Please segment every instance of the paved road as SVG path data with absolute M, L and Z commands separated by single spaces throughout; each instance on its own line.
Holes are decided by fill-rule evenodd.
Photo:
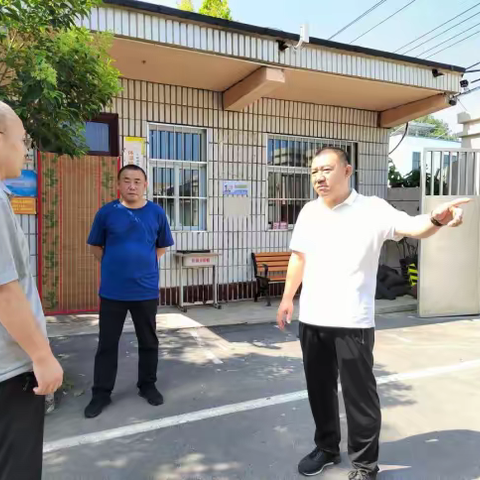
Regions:
M 53 343 L 73 386 L 56 411 L 47 417 L 44 480 L 290 480 L 301 478 L 296 472 L 297 461 L 313 448 L 313 424 L 306 398 L 300 350 L 294 325 L 286 333 L 269 324 L 261 325 L 162 332 L 159 371 L 159 386 L 166 398 L 165 406 L 151 407 L 136 394 L 136 340 L 134 334 L 124 334 L 120 348 L 119 374 L 112 405 L 96 420 L 83 419 L 82 412 L 89 399 L 94 355 L 97 342 L 95 335 L 58 338 Z M 384 419 L 381 450 L 382 480 L 472 480 L 480 478 L 480 348 L 480 321 L 473 319 L 420 320 L 412 316 L 396 314 L 378 318 L 375 370 L 379 383 Z M 344 463 L 322 475 L 325 480 L 345 479 L 349 467 L 345 440 L 342 445 Z

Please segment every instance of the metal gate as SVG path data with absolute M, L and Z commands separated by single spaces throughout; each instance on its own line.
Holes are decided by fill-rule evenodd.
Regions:
M 480 266 L 480 150 L 464 149 L 428 149 L 424 150 L 421 168 L 421 185 L 422 189 L 421 208 L 422 213 L 430 213 L 437 205 L 462 197 L 471 197 L 472 202 L 463 206 L 465 211 L 464 224 L 459 228 L 446 228 L 432 237 L 421 242 L 419 268 L 419 313 L 422 317 L 478 314 L 480 310 L 480 284 L 479 280 Z

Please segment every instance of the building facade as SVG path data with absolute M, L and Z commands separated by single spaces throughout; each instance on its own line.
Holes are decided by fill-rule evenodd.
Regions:
M 108 0 L 80 23 L 93 31 L 112 31 L 115 37 L 111 53 L 122 75 L 122 91 L 105 114 L 85 128 L 92 154 L 74 164 L 54 155 L 40 155 L 39 171 L 41 190 L 38 237 L 41 294 L 49 312 L 95 311 L 99 269 L 85 247 L 86 239 L 95 210 L 115 195 L 115 173 L 119 165 L 133 162 L 146 167 L 149 183 L 148 198 L 164 207 L 172 227 L 175 245 L 161 261 L 161 305 L 177 305 L 180 283 L 175 251 L 210 251 L 218 254 L 218 290 L 220 302 L 253 297 L 252 252 L 287 250 L 293 226 L 303 205 L 314 198 L 308 166 L 317 148 L 332 145 L 348 150 L 354 166 L 352 185 L 362 194 L 386 197 L 390 127 L 448 106 L 451 96 L 458 92 L 463 69 L 317 39 L 297 50 L 298 35 L 222 20 L 131 0 Z M 211 268 L 188 270 L 184 291 L 186 302 L 199 302 L 213 299 Z M 284 286 L 273 287 L 272 294 L 279 293 Z
M 252 274 L 251 253 L 261 251 L 286 251 L 288 247 L 292 229 L 301 207 L 314 196 L 310 183 L 309 164 L 314 152 L 322 146 L 335 145 L 349 150 L 355 167 L 354 184 L 362 194 L 385 197 L 387 185 L 387 157 L 389 130 L 377 127 L 378 116 L 377 112 L 272 99 L 261 99 L 243 112 L 227 112 L 222 109 L 221 93 L 134 80 L 124 79 L 122 96 L 115 101 L 111 111 L 119 115 L 121 140 L 127 137 L 141 137 L 148 141 L 149 198 L 162 205 L 169 217 L 174 236 L 176 250 L 211 250 L 219 253 L 219 269 L 220 299 L 228 300 L 252 297 Z M 238 211 L 229 204 L 229 195 L 224 193 L 225 182 L 238 181 L 247 184 L 246 209 Z M 171 250 L 161 262 L 161 285 L 168 289 L 177 285 L 177 272 Z M 200 271 L 189 273 L 188 283 L 192 288 L 191 296 L 197 287 L 212 281 Z

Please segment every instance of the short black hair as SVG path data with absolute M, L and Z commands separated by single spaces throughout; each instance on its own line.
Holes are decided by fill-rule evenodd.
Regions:
M 339 147 L 330 146 L 326 146 L 321 148 L 315 153 L 314 159 L 323 153 L 328 151 L 336 153 L 338 157 L 346 163 L 346 164 L 351 165 L 351 160 L 348 152 L 345 150 Z
M 144 176 L 146 180 L 147 178 L 147 176 L 145 171 L 144 170 L 144 169 L 137 165 L 133 164 L 128 164 L 124 166 L 119 170 L 117 178 L 120 180 L 121 176 L 122 173 L 127 170 L 138 171 L 142 173 Z

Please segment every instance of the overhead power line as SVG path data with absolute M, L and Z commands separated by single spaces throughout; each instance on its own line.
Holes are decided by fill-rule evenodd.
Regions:
M 457 15 L 451 19 L 445 22 L 426 33 L 409 42 L 396 50 L 394 53 L 397 53 L 407 47 L 421 39 L 425 37 L 439 29 L 458 18 L 467 13 L 475 8 L 480 5 L 480 1 L 473 6 Z
M 399 9 L 389 16 L 359 36 L 354 39 L 349 43 L 351 44 L 355 42 L 375 29 L 395 16 L 399 13 L 406 9 L 409 6 L 417 1 L 418 0 L 411 0 L 408 4 Z
M 407 54 L 412 51 L 417 49 L 426 44 L 450 31 L 460 25 L 479 15 L 480 15 L 480 12 L 478 12 L 473 15 L 452 26 L 447 29 L 442 31 L 436 35 L 429 39 L 428 39 L 416 46 L 411 48 L 403 53 L 404 55 Z
M 342 28 L 330 37 L 329 38 L 328 40 L 330 40 L 337 36 L 344 31 L 363 18 L 377 8 L 387 1 L 388 0 L 381 0 L 378 2 L 373 6 L 351 22 Z
M 480 90 L 480 86 L 458 94 L 454 97 L 457 99 L 462 96 L 464 96 Z
M 436 49 L 441 46 L 449 42 L 450 41 L 459 37 L 459 35 L 462 35 L 470 31 L 476 27 L 480 26 L 480 22 L 476 24 L 463 31 L 453 35 L 447 39 L 429 48 L 425 51 L 420 54 L 420 55 L 424 55 L 429 52 Z M 428 55 L 430 56 L 434 55 L 432 54 L 433 55 Z
M 455 46 L 479 34 L 480 32 L 480 30 L 477 30 L 477 31 L 468 36 L 434 53 L 426 57 L 427 58 L 431 58 L 429 57 L 435 56 L 442 52 Z
M 466 72 L 467 71 L 474 67 L 478 65 L 480 65 L 480 61 L 472 65 L 470 65 L 470 66 L 466 68 Z

